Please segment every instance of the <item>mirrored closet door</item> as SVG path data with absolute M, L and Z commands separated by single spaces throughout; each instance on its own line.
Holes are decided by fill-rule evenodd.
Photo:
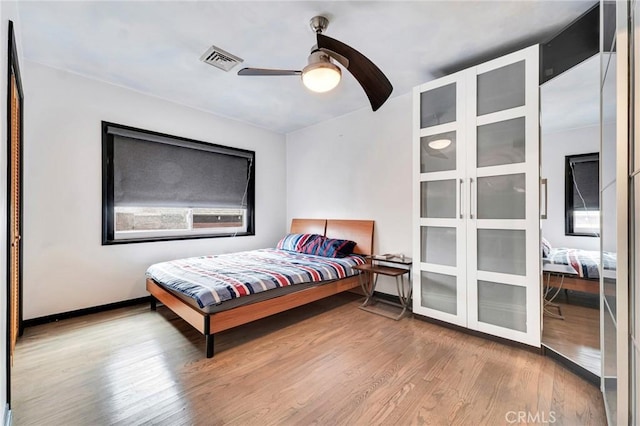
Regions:
M 609 419 L 617 419 L 617 320 L 616 292 L 617 286 L 616 272 L 617 254 L 617 184 L 616 180 L 617 160 L 617 150 L 616 123 L 617 115 L 616 97 L 617 63 L 615 30 L 611 29 L 604 29 L 604 34 L 612 33 L 610 46 L 604 47 L 600 57 L 601 65 L 602 139 L 601 143 L 602 155 L 601 172 L 602 230 L 601 252 L 604 260 L 605 256 L 610 258 L 610 265 L 602 265 L 601 329 L 602 333 L 602 388 Z M 611 13 L 613 2 L 605 5 L 606 9 Z M 615 19 L 611 21 L 604 21 L 609 25 L 615 25 Z
M 600 153 L 600 55 L 596 54 L 541 85 L 541 176 L 545 181 L 542 197 L 546 201 L 541 222 L 543 275 L 543 319 L 542 344 L 592 374 L 595 382 L 601 374 L 599 278 L 600 258 L 600 226 L 599 167 L 608 158 Z M 608 119 L 607 131 L 615 128 L 615 120 Z

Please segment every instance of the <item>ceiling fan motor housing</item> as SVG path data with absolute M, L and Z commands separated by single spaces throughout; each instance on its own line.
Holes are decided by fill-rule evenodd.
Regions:
M 333 64 L 330 57 L 326 52 L 317 49 L 313 51 L 312 51 L 308 58 L 308 63 L 307 67 L 311 65 L 313 65 L 321 63 L 329 63 Z

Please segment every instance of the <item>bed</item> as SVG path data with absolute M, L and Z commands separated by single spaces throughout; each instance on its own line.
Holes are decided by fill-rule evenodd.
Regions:
M 155 311 L 158 300 L 205 336 L 205 352 L 207 359 L 214 356 L 214 334 L 244 324 L 343 292 L 361 287 L 357 271 L 347 272 L 348 266 L 333 260 L 326 261 L 317 273 L 293 273 L 294 285 L 285 285 L 255 292 L 251 285 L 239 286 L 228 295 L 209 296 L 193 283 L 193 268 L 198 268 L 196 274 L 205 276 L 208 258 L 220 258 L 226 268 L 233 263 L 234 268 L 230 279 L 246 272 L 237 270 L 237 266 L 257 259 L 265 264 L 277 265 L 274 271 L 257 271 L 282 280 L 282 268 L 287 269 L 286 261 L 290 258 L 295 263 L 291 268 L 307 269 L 314 256 L 308 255 L 279 254 L 274 248 L 240 253 L 234 261 L 234 255 L 207 256 L 174 261 L 188 273 L 180 278 L 175 265 L 163 266 L 152 265 L 147 272 L 146 288 L 151 297 L 151 309 Z M 290 234 L 318 234 L 328 238 L 355 241 L 354 253 L 361 259 L 373 253 L 373 234 L 374 222 L 368 220 L 292 219 Z M 314 283 L 297 282 L 298 275 L 315 275 Z M 180 291 L 176 290 L 176 281 L 182 280 L 192 285 Z M 327 269 L 337 270 L 337 276 L 327 280 Z M 214 267 L 216 277 L 223 279 L 219 273 L 223 268 Z M 238 293 L 249 293 L 240 298 Z
M 544 238 L 542 242 L 543 262 L 546 263 L 564 265 L 570 265 L 575 271 L 577 276 L 573 277 L 565 276 L 562 282 L 562 289 L 577 291 L 594 294 L 599 294 L 600 260 L 600 252 L 569 248 L 553 248 Z M 616 258 L 615 253 L 604 252 L 602 258 L 602 268 L 604 269 L 606 278 L 606 272 L 615 272 L 616 264 Z M 549 278 L 549 285 L 552 287 L 560 288 L 561 277 L 551 275 Z

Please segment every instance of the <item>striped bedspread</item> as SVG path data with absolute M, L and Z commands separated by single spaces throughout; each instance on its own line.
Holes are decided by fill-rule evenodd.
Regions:
M 544 258 L 544 260 L 554 264 L 558 264 L 569 265 L 573 267 L 581 278 L 589 278 L 594 279 L 599 278 L 599 270 L 598 266 L 600 262 L 600 252 L 566 248 L 551 248 L 548 258 Z M 616 270 L 616 253 L 604 252 L 603 261 L 603 269 Z
M 213 256 L 205 256 L 176 260 L 154 264 L 147 269 L 146 276 L 165 286 L 196 300 L 200 307 L 216 305 L 228 300 L 280 287 L 309 282 L 316 282 L 339 279 L 355 275 L 359 272 L 351 267 L 365 262 L 363 257 L 354 255 L 343 258 L 328 258 L 275 249 L 263 249 L 251 251 Z

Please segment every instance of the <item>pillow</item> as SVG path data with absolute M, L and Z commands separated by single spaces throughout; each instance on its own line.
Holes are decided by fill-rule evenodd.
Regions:
M 356 243 L 350 240 L 332 239 L 320 236 L 319 237 L 305 244 L 303 248 L 302 253 L 328 257 L 338 258 L 347 256 L 353 253 Z
M 305 244 L 306 244 L 321 236 L 317 234 L 288 234 L 279 241 L 276 247 L 278 249 L 290 251 L 301 252 Z
M 543 236 L 541 239 L 541 243 L 542 257 L 546 258 L 549 257 L 551 250 L 551 245 Z

